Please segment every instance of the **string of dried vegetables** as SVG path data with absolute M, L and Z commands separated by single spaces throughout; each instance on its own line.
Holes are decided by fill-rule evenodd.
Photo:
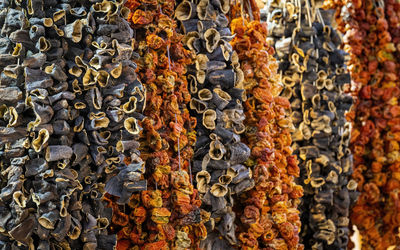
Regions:
M 127 158 L 133 161 L 139 158 L 136 148 L 135 135 L 140 132 L 135 118 L 136 111 L 140 111 L 145 98 L 141 84 L 136 81 L 135 66 L 130 60 L 134 55 L 131 44 L 132 31 L 122 15 L 126 12 L 121 1 L 104 1 L 89 2 L 27 1 L 2 1 L 2 10 L 0 14 L 2 66 L 0 94 L 1 104 L 0 138 L 2 175 L 7 175 L 7 180 L 2 182 L 1 200 L 2 232 L 1 240 L 6 249 L 14 248 L 47 249 L 61 248 L 70 249 L 110 249 L 116 245 L 116 235 L 109 235 L 106 229 L 113 218 L 111 208 L 105 208 L 102 199 L 106 182 L 118 166 L 124 169 Z M 129 193 L 146 188 L 139 172 L 137 176 L 130 175 L 116 183 L 115 190 L 123 200 L 129 197 Z M 7 237 L 13 239 L 5 243 Z
M 349 148 L 351 125 L 345 118 L 346 113 L 352 105 L 352 97 L 343 93 L 344 89 L 350 82 L 350 77 L 346 70 L 343 51 L 337 49 L 341 43 L 341 39 L 335 30 L 331 27 L 329 18 L 307 0 L 303 1 L 288 1 L 284 3 L 270 5 L 268 21 L 271 25 L 269 39 L 274 45 L 277 57 L 280 61 L 279 69 L 285 86 L 280 95 L 290 100 L 291 110 L 291 117 L 296 128 L 292 134 L 293 146 L 294 153 L 299 156 L 300 178 L 299 182 L 304 187 L 304 195 L 300 206 L 302 227 L 300 236 L 304 245 L 305 249 L 345 249 L 349 241 L 349 208 L 357 195 L 355 190 L 357 186 L 356 182 L 349 177 L 352 172 L 352 155 Z
M 137 71 L 146 91 L 146 104 L 144 108 L 144 116 L 139 123 L 144 128 L 140 133 L 140 149 L 141 155 L 146 164 L 146 170 L 145 175 L 148 182 L 148 190 L 137 193 L 131 196 L 127 205 L 116 210 L 119 216 L 124 217 L 123 221 L 113 221 L 112 231 L 118 232 L 118 242 L 117 249 L 141 248 L 146 249 L 197 249 L 200 241 L 206 236 L 206 230 L 203 223 L 208 217 L 207 213 L 199 209 L 201 204 L 197 190 L 193 188 L 190 163 L 193 153 L 193 146 L 196 140 L 195 128 L 196 120 L 190 116 L 187 106 L 190 100 L 190 95 L 187 88 L 186 71 L 186 65 L 192 62 L 192 54 L 183 48 L 181 35 L 176 32 L 176 25 L 171 17 L 174 13 L 174 1 L 129 1 L 124 5 L 132 11 L 127 18 L 134 30 L 135 36 L 134 46 L 139 56 L 135 61 L 138 65 Z M 116 207 L 114 199 L 109 199 L 111 206 Z
M 390 245 L 398 246 L 400 242 L 398 234 L 400 209 L 398 205 L 399 201 L 398 193 L 400 186 L 399 177 L 400 155 L 399 151 L 400 131 L 400 107 L 397 100 L 400 95 L 399 73 L 398 75 L 399 64 L 400 34 L 399 20 L 400 14 L 400 4 L 395 1 L 369 1 L 325 1 L 325 7 L 337 9 L 335 15 L 339 30 L 344 34 L 344 49 L 351 55 L 348 63 L 353 82 L 351 92 L 356 98 L 356 102 L 352 111 L 348 117 L 353 121 L 353 130 L 351 136 L 351 146 L 354 156 L 354 171 L 353 176 L 358 182 L 358 189 L 361 194 L 351 213 L 351 223 L 356 225 L 362 237 L 362 249 L 387 249 Z
M 273 56 L 274 51 L 272 47 L 267 44 L 267 30 L 266 23 L 260 23 L 259 16 L 259 10 L 254 2 L 250 0 L 242 10 L 239 4 L 233 6 L 232 15 L 242 15 L 242 17 L 236 17 L 231 22 L 231 28 L 236 36 L 231 42 L 233 48 L 238 54 L 241 67 L 244 73 L 244 86 L 248 99 L 244 102 L 246 132 L 243 141 L 250 146 L 251 156 L 247 164 L 250 167 L 255 184 L 254 188 L 240 196 L 235 205 L 235 211 L 241 222 L 238 228 L 237 233 L 243 249 L 303 249 L 303 245 L 299 244 L 299 234 L 301 226 L 299 212 L 297 208 L 303 193 L 303 188 L 295 183 L 295 178 L 299 177 L 300 172 L 296 156 L 292 155 L 290 130 L 293 125 L 288 113 L 290 104 L 286 98 L 279 96 L 282 87 L 277 74 L 278 64 Z M 243 14 L 246 9 L 248 16 Z
M 210 221 L 206 224 L 208 234 L 206 239 L 200 245 L 200 249 L 229 249 L 239 244 L 235 235 L 235 214 L 232 210 L 233 204 L 233 195 L 238 195 L 254 186 L 250 170 L 243 163 L 249 158 L 250 150 L 240 139 L 245 130 L 243 122 L 245 118 L 242 104 L 244 93 L 242 85 L 243 79 L 243 73 L 240 68 L 237 55 L 233 50 L 229 42 L 233 37 L 228 26 L 229 22 L 225 15 L 229 12 L 229 1 L 212 1 L 202 0 L 197 3 L 189 1 L 183 1 L 176 8 L 176 18 L 181 22 L 183 31 L 185 35 L 185 46 L 196 54 L 195 60 L 188 70 L 189 88 L 191 96 L 190 106 L 192 113 L 197 119 L 196 131 L 198 136 L 193 161 L 193 171 L 204 209 L 211 212 Z

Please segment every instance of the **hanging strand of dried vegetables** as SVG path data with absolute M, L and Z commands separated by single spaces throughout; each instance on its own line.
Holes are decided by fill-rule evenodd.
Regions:
M 351 55 L 348 63 L 353 82 L 351 92 L 356 98 L 356 102 L 349 116 L 353 123 L 353 131 L 351 135 L 351 148 L 354 155 L 354 171 L 353 176 L 358 182 L 358 190 L 361 194 L 351 213 L 351 223 L 356 226 L 360 232 L 363 249 L 386 249 L 390 246 L 398 246 L 400 242 L 398 234 L 400 223 L 399 195 L 400 183 L 399 175 L 400 171 L 400 152 L 399 148 L 400 136 L 400 107 L 398 100 L 400 95 L 399 72 L 400 28 L 399 24 L 400 12 L 400 4 L 396 1 L 368 1 L 325 1 L 325 7 L 337 9 L 335 15 L 339 30 L 344 34 L 344 49 Z
M 282 76 L 282 81 L 285 86 L 280 95 L 290 100 L 291 108 L 291 116 L 296 129 L 292 133 L 294 154 L 299 156 L 300 177 L 299 183 L 304 187 L 304 195 L 300 206 L 302 227 L 300 236 L 304 245 L 305 249 L 345 249 L 349 241 L 349 208 L 358 194 L 355 190 L 357 186 L 356 182 L 349 177 L 352 172 L 352 156 L 349 147 L 351 124 L 347 122 L 345 116 L 352 104 L 352 97 L 344 93 L 344 88 L 350 84 L 350 78 L 344 63 L 344 52 L 336 48 L 341 45 L 340 37 L 330 24 L 330 18 L 313 5 L 307 0 L 301 1 L 287 1 L 283 3 L 270 5 L 268 20 L 270 25 L 269 36 L 276 50 L 277 57 L 280 61 L 279 70 Z
M 111 208 L 105 208 L 102 199 L 106 183 L 118 165 L 123 169 L 127 158 L 140 161 L 135 149 L 138 145 L 134 137 L 140 131 L 135 118 L 136 110 L 140 111 L 145 98 L 141 84 L 136 81 L 135 64 L 131 62 L 133 51 L 131 44 L 132 30 L 122 16 L 126 11 L 121 1 L 73 1 L 61 2 L 51 1 L 2 1 L 0 13 L 2 65 L 0 81 L 1 134 L 0 139 L 2 175 L 7 175 L 7 183 L 3 183 L 0 197 L 2 219 L 1 223 L 3 243 L 8 236 L 12 238 L 11 242 L 2 244 L 7 248 L 17 248 L 21 244 L 32 249 L 112 249 L 116 243 L 116 235 L 108 235 L 107 228 L 113 219 Z M 137 176 L 130 175 L 117 182 L 114 190 L 125 200 L 131 192 L 145 188 L 145 182 L 140 180 L 140 170 Z
M 146 91 L 146 104 L 144 108 L 144 116 L 139 123 L 143 128 L 140 134 L 140 149 L 141 155 L 146 164 L 146 171 L 145 175 L 148 182 L 148 190 L 131 195 L 127 205 L 117 211 L 128 220 L 123 224 L 114 223 L 113 230 L 118 233 L 118 242 L 117 249 L 141 248 L 146 249 L 197 249 L 200 241 L 206 236 L 206 230 L 203 224 L 203 220 L 207 220 L 208 214 L 198 208 L 201 204 L 197 190 L 193 188 L 190 163 L 193 153 L 193 146 L 196 140 L 194 129 L 196 125 L 196 119 L 191 117 L 186 106 L 191 99 L 187 88 L 186 71 L 186 65 L 192 62 L 192 54 L 183 48 L 181 35 L 176 32 L 176 25 L 171 17 L 174 13 L 175 1 L 134 1 L 128 0 L 125 5 L 131 12 L 127 18 L 133 28 L 135 35 L 134 47 L 139 56 L 135 61 L 138 65 L 137 73 Z M 110 205 L 114 206 L 115 202 L 111 201 Z
M 196 131 L 198 136 L 193 161 L 193 172 L 204 210 L 211 211 L 211 220 L 206 224 L 208 234 L 206 239 L 200 245 L 200 249 L 229 249 L 239 244 L 235 235 L 235 214 L 232 210 L 233 204 L 233 195 L 238 195 L 254 186 L 254 182 L 251 178 L 250 169 L 243 165 L 250 155 L 250 149 L 241 142 L 240 136 L 246 130 L 243 122 L 245 118 L 242 103 L 245 96 L 243 88 L 243 73 L 240 68 L 237 55 L 233 50 L 229 42 L 233 37 L 228 26 L 229 22 L 226 16 L 230 9 L 229 1 L 221 0 L 202 0 L 197 3 L 185 0 L 178 5 L 176 11 L 176 18 L 181 22 L 183 31 L 185 35 L 185 46 L 196 54 L 195 60 L 188 70 L 189 90 L 192 97 L 190 103 L 191 112 L 197 119 Z
M 250 167 L 255 184 L 254 188 L 240 196 L 234 207 L 237 215 L 241 222 L 237 230 L 237 234 L 243 249 L 303 249 L 303 245 L 299 244 L 299 234 L 301 226 L 299 212 L 297 208 L 303 193 L 303 188 L 295 183 L 295 179 L 300 173 L 296 156 L 292 155 L 290 130 L 293 126 L 288 112 L 290 107 L 288 99 L 279 95 L 282 89 L 277 73 L 278 64 L 273 56 L 274 52 L 273 48 L 267 44 L 267 30 L 266 23 L 260 23 L 259 10 L 253 1 L 245 1 L 245 5 L 243 1 L 232 7 L 233 20 L 231 22 L 231 28 L 236 37 L 231 41 L 233 48 L 238 54 L 241 67 L 244 73 L 244 86 L 247 96 L 244 106 L 246 118 L 245 122 L 246 128 L 245 136 L 241 139 L 251 148 L 251 157 L 246 164 Z

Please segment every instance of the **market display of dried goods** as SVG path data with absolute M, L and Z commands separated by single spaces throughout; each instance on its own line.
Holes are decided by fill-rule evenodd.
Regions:
M 116 243 L 116 236 L 108 233 L 107 228 L 113 219 L 111 208 L 106 207 L 102 199 L 108 179 L 114 183 L 112 192 L 120 197 L 120 202 L 125 202 L 132 192 L 146 189 L 146 181 L 142 177 L 142 164 L 139 157 L 137 137 L 140 130 L 136 118 L 144 107 L 145 94 L 142 85 L 136 80 L 135 65 L 131 60 L 135 55 L 131 46 L 132 30 L 122 16 L 127 12 L 121 1 L 105 1 L 98 1 L 45 1 L 2 1 L 0 17 L 1 34 L 0 43 L 0 63 L 1 67 L 0 86 L 0 153 L 2 176 L 0 199 L 1 217 L 1 245 L 5 249 L 112 249 Z M 122 169 L 115 178 L 117 168 Z M 133 164 L 125 166 L 128 159 Z
M 197 137 L 193 159 L 193 172 L 195 180 L 202 202 L 202 208 L 212 213 L 210 219 L 206 224 L 208 234 L 206 239 L 200 243 L 200 249 L 229 249 L 239 244 L 235 234 L 236 227 L 235 220 L 235 214 L 232 210 L 234 202 L 234 197 L 254 186 L 254 181 L 251 177 L 251 170 L 243 164 L 249 158 L 250 150 L 247 145 L 241 142 L 241 136 L 245 130 L 244 122 L 245 117 L 242 103 L 245 96 L 243 86 L 243 74 L 236 54 L 229 43 L 233 38 L 226 15 L 230 11 L 229 1 L 214 1 L 202 0 L 197 3 L 185 0 L 176 7 L 176 18 L 180 21 L 182 29 L 185 34 L 184 45 L 196 55 L 194 62 L 188 69 L 189 89 L 191 96 L 190 106 L 191 112 L 197 119 L 196 133 Z
M 172 17 L 174 13 L 174 1 L 159 2 L 155 1 L 143 1 L 129 0 L 124 4 L 132 12 L 126 17 L 133 29 L 135 38 L 133 44 L 138 56 L 134 61 L 138 64 L 138 76 L 144 87 L 146 103 L 143 107 L 144 111 L 139 123 L 144 128 L 140 133 L 140 150 L 142 158 L 146 166 L 145 176 L 148 183 L 147 191 L 133 194 L 125 206 L 119 206 L 114 197 L 110 196 L 106 198 L 115 211 L 115 218 L 110 230 L 117 233 L 118 242 L 117 249 L 131 249 L 131 247 L 140 247 L 144 249 L 181 249 L 198 248 L 200 241 L 206 237 L 206 230 L 203 222 L 208 220 L 209 214 L 199 208 L 201 203 L 197 189 L 193 188 L 190 161 L 194 153 L 193 148 L 196 141 L 196 134 L 194 130 L 196 123 L 196 119 L 190 116 L 187 106 L 190 101 L 190 96 L 186 77 L 187 65 L 191 63 L 193 55 L 187 50 L 183 48 L 182 40 L 183 36 L 176 32 L 176 24 Z
M 352 173 L 352 155 L 349 148 L 351 125 L 344 116 L 351 106 L 353 101 L 351 96 L 343 93 L 344 89 L 350 82 L 350 76 L 344 63 L 344 51 L 337 49 L 341 44 L 340 36 L 330 24 L 329 18 L 307 0 L 303 1 L 289 1 L 279 4 L 272 4 L 267 12 L 269 25 L 269 41 L 275 46 L 276 56 L 280 62 L 279 69 L 284 87 L 280 95 L 289 99 L 291 108 L 291 117 L 296 128 L 292 134 L 293 146 L 294 153 L 299 156 L 300 178 L 299 183 L 304 187 L 304 196 L 300 206 L 301 212 L 302 228 L 300 236 L 304 245 L 305 249 L 346 249 L 349 239 L 349 208 L 357 195 L 356 189 L 357 183 L 349 177 Z
M 349 238 L 353 225 L 360 231 L 363 249 L 383 249 L 400 246 L 400 145 L 400 74 L 400 2 L 395 0 L 324 0 L 323 9 L 321 0 L 266 0 L 262 11 L 257 0 L 236 1 L 220 0 L 78 0 L 46 1 L 0 0 L 0 249 L 7 249 L 298 249 L 345 249 L 354 247 Z
M 354 170 L 353 177 L 358 183 L 358 190 L 361 194 L 351 213 L 351 223 L 356 225 L 362 237 L 362 249 L 387 249 L 390 245 L 399 246 L 400 242 L 398 234 L 400 209 L 398 192 L 400 187 L 399 177 L 400 157 L 399 149 L 400 133 L 400 107 L 398 100 L 400 93 L 399 75 L 398 71 L 399 67 L 400 31 L 399 21 L 400 15 L 400 3 L 396 1 L 325 1 L 325 7 L 336 9 L 335 15 L 338 28 L 344 35 L 344 49 L 351 55 L 348 63 L 353 83 L 352 93 L 356 98 L 356 102 L 349 116 L 353 123 L 353 130 L 351 136 L 351 148 L 354 155 Z
M 250 167 L 255 184 L 254 188 L 239 197 L 234 207 L 240 222 L 237 233 L 243 249 L 303 249 L 303 245 L 299 244 L 299 234 L 301 226 L 299 212 L 297 208 L 303 193 L 302 186 L 295 184 L 295 177 L 299 177 L 300 172 L 295 155 L 292 155 L 290 130 L 293 125 L 288 112 L 290 104 L 287 98 L 278 96 L 282 89 L 278 73 L 278 64 L 273 56 L 274 50 L 267 43 L 267 30 L 266 23 L 259 23 L 259 10 L 255 4 L 250 3 L 245 10 L 249 9 L 247 16 L 241 11 L 239 5 L 233 6 L 232 15 L 242 15 L 230 21 L 232 30 L 236 35 L 231 43 L 234 49 L 238 54 L 241 67 L 244 73 L 244 86 L 247 96 L 244 106 L 246 118 L 245 122 L 246 128 L 245 136 L 243 140 L 251 148 L 251 158 L 246 164 Z

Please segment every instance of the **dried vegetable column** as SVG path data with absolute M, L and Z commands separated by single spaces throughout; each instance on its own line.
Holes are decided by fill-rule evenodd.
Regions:
M 269 41 L 274 44 L 277 57 L 280 61 L 279 70 L 282 76 L 282 81 L 285 86 L 280 96 L 290 98 L 291 108 L 291 117 L 296 128 L 292 135 L 294 153 L 299 156 L 300 176 L 300 183 L 304 189 L 304 196 L 300 207 L 301 211 L 302 228 L 300 236 L 304 245 L 305 249 L 345 249 L 349 241 L 349 208 L 357 195 L 356 189 L 357 183 L 349 178 L 352 173 L 352 155 L 349 147 L 351 124 L 347 122 L 345 116 L 352 104 L 352 97 L 344 93 L 344 88 L 350 84 L 350 76 L 344 63 L 344 52 L 336 48 L 341 45 L 341 39 L 337 32 L 331 27 L 329 17 L 313 6 L 307 1 L 288 1 L 284 3 L 270 5 L 270 14 L 268 20 L 271 26 Z
M 279 81 L 278 64 L 273 56 L 274 51 L 272 47 L 267 44 L 267 25 L 259 21 L 259 10 L 254 3 L 247 2 L 244 11 L 251 8 L 252 12 L 248 11 L 250 17 L 246 19 L 239 5 L 233 6 L 232 15 L 243 15 L 231 21 L 232 30 L 236 35 L 231 43 L 234 49 L 238 53 L 241 67 L 244 73 L 244 86 L 247 96 L 244 106 L 246 118 L 245 122 L 246 130 L 243 140 L 251 149 L 251 156 L 247 164 L 252 171 L 252 177 L 255 182 L 255 187 L 238 198 L 234 208 L 241 223 L 237 231 L 238 237 L 242 245 L 242 249 L 303 249 L 303 245 L 299 244 L 299 234 L 301 227 L 298 205 L 303 194 L 303 188 L 295 183 L 295 178 L 299 176 L 300 170 L 297 164 L 297 157 L 292 154 L 291 143 L 291 129 L 293 125 L 289 116 L 290 103 L 287 98 L 279 96 L 283 86 Z M 251 16 L 256 20 L 250 22 Z
M 193 161 L 193 171 L 204 209 L 211 212 L 211 219 L 207 224 L 208 237 L 201 243 L 200 248 L 205 249 L 230 249 L 239 243 L 235 235 L 235 214 L 232 210 L 233 204 L 233 195 L 237 195 L 255 186 L 249 168 L 243 165 L 250 155 L 250 149 L 240 139 L 245 130 L 243 122 L 245 118 L 242 103 L 244 97 L 243 82 L 243 73 L 240 68 L 237 55 L 228 42 L 233 38 L 226 15 L 230 10 L 229 1 L 212 1 L 202 0 L 198 3 L 183 1 L 176 8 L 176 18 L 181 22 L 183 31 L 185 35 L 185 46 L 196 54 L 194 62 L 188 70 L 189 88 L 192 97 L 190 103 L 191 113 L 195 115 L 197 119 L 196 131 L 198 136 Z
M 133 50 L 131 45 L 132 31 L 122 15 L 127 12 L 119 1 L 88 2 L 71 1 L 64 3 L 48 0 L 45 5 L 42 1 L 13 2 L 3 1 L 0 18 L 1 34 L 1 68 L 0 86 L 1 134 L 0 138 L 2 175 L 8 180 L 2 182 L 1 201 L 1 215 L 2 241 L 9 237 L 11 241 L 3 244 L 8 248 L 19 244 L 39 249 L 65 248 L 70 249 L 110 249 L 116 245 L 116 235 L 109 235 L 106 229 L 112 220 L 112 209 L 104 206 L 102 199 L 106 182 L 116 166 L 124 167 L 127 158 L 138 158 L 135 149 L 139 144 L 134 140 L 139 130 L 134 114 L 136 107 L 140 110 L 145 98 L 141 84 L 136 82 L 135 65 L 131 61 Z M 121 199 L 126 199 L 131 192 L 145 188 L 145 181 L 140 181 L 140 169 L 137 177 L 128 176 L 118 182 Z
M 184 49 L 181 41 L 183 36 L 176 33 L 176 25 L 171 17 L 174 13 L 174 1 L 159 2 L 155 1 L 129 1 L 124 5 L 132 11 L 127 18 L 134 31 L 135 36 L 134 47 L 139 56 L 134 60 L 138 65 L 138 75 L 145 89 L 146 103 L 140 123 L 143 129 L 140 133 L 140 150 L 143 159 L 146 163 L 145 177 L 148 182 L 148 190 L 134 194 L 130 198 L 128 204 L 118 210 L 119 215 L 125 220 L 115 221 L 112 230 L 118 233 L 118 249 L 142 248 L 147 249 L 197 249 L 201 239 L 205 238 L 206 232 L 203 222 L 210 216 L 199 208 L 201 204 L 197 190 L 193 188 L 190 170 L 190 160 L 194 154 L 193 149 L 196 139 L 196 135 L 193 129 L 196 125 L 196 119 L 190 116 L 186 106 L 190 100 L 190 95 L 187 88 L 186 71 L 186 65 L 191 62 L 192 55 L 189 51 Z M 113 197 L 110 201 L 111 206 L 116 207 Z
M 400 28 L 399 24 L 400 4 L 395 1 L 371 1 L 345 1 L 339 2 L 326 1 L 324 6 L 336 9 L 336 19 L 339 29 L 344 35 L 344 49 L 351 55 L 348 63 L 353 82 L 351 91 L 356 98 L 356 102 L 349 117 L 353 123 L 353 131 L 351 137 L 351 146 L 354 156 L 354 171 L 353 176 L 358 182 L 358 189 L 361 194 L 351 213 L 351 223 L 356 225 L 362 237 L 362 249 L 385 249 L 392 245 L 398 246 L 400 242 L 398 234 L 400 213 L 398 191 L 400 187 L 399 176 L 400 168 L 400 153 L 399 149 L 400 133 L 400 107 L 397 100 L 400 95 L 399 73 Z

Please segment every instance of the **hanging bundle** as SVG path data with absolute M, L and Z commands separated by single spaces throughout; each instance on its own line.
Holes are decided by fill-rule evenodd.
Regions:
M 121 218 L 126 218 L 122 224 L 116 220 L 112 228 L 118 235 L 118 249 L 129 249 L 133 247 L 140 247 L 144 249 L 197 249 L 201 239 L 205 238 L 206 232 L 203 221 L 208 220 L 209 214 L 199 209 L 201 203 L 199 199 L 197 190 L 193 188 L 190 161 L 193 155 L 193 146 L 196 140 L 194 129 L 196 125 L 196 120 L 190 116 L 186 106 L 191 99 L 187 88 L 186 71 L 186 65 L 191 63 L 192 54 L 183 48 L 181 35 L 176 32 L 176 25 L 171 17 L 174 13 L 174 1 L 166 1 L 161 3 L 156 1 L 129 1 L 124 5 L 132 11 L 127 17 L 134 31 L 135 39 L 132 44 L 139 56 L 134 60 L 138 65 L 138 75 L 144 86 L 146 103 L 143 107 L 145 116 L 141 116 L 138 123 L 144 128 L 140 133 L 140 148 L 141 155 L 146 164 L 146 170 L 145 175 L 148 182 L 148 190 L 131 195 L 127 205 L 119 207 L 112 196 L 108 201 Z
M 344 49 L 351 55 L 348 63 L 353 82 L 351 92 L 356 98 L 356 102 L 349 116 L 353 123 L 353 131 L 351 135 L 351 146 L 354 156 L 354 170 L 353 177 L 358 183 L 358 190 L 361 194 L 351 213 L 351 223 L 357 227 L 360 232 L 363 249 L 386 249 L 391 246 L 398 246 L 400 242 L 398 234 L 400 209 L 397 205 L 399 201 L 398 193 L 400 186 L 398 175 L 400 168 L 400 153 L 399 149 L 400 135 L 400 107 L 398 100 L 400 94 L 399 73 L 400 30 L 399 26 L 400 10 L 400 3 L 393 1 L 344 1 L 340 3 L 329 1 L 325 1 L 325 7 L 337 9 L 335 16 L 340 30 L 344 35 Z
M 300 183 L 304 189 L 304 195 L 301 206 L 302 232 L 300 236 L 306 249 L 323 249 L 328 248 L 345 249 L 349 241 L 349 207 L 356 197 L 356 182 L 349 177 L 352 172 L 352 155 L 349 148 L 351 125 L 345 118 L 346 113 L 352 105 L 352 97 L 343 93 L 345 87 L 349 85 L 350 78 L 344 63 L 344 52 L 338 48 L 341 44 L 340 37 L 330 24 L 329 15 L 310 5 L 309 0 L 304 1 L 286 1 L 279 5 L 275 3 L 270 4 L 268 20 L 271 27 L 269 31 L 270 41 L 275 47 L 277 57 L 280 61 L 279 69 L 284 87 L 281 96 L 289 98 L 291 107 L 291 116 L 296 129 L 292 132 L 293 148 L 294 152 L 299 158 L 300 174 Z
M 17 244 L 32 249 L 112 249 L 116 243 L 116 235 L 108 235 L 107 228 L 113 219 L 111 208 L 104 207 L 102 199 L 109 178 L 115 185 L 112 192 L 124 202 L 132 192 L 145 189 L 147 183 L 142 179 L 141 168 L 127 171 L 127 161 L 142 166 L 137 150 L 138 144 L 135 140 L 140 129 L 136 121 L 136 114 L 141 111 L 145 98 L 141 84 L 136 81 L 135 64 L 130 60 L 134 55 L 130 42 L 133 32 L 123 17 L 126 10 L 120 1 L 85 2 L 71 1 L 60 3 L 56 1 L 26 1 L 28 3 L 1 1 L 0 23 L 2 27 L 0 42 L 1 51 L 0 102 L 0 156 L 3 176 L 8 180 L 1 182 L 0 202 L 2 235 L 0 244 L 8 248 L 17 248 Z M 117 178 L 111 177 L 117 174 L 116 168 L 121 168 Z
M 208 233 L 207 238 L 199 245 L 203 249 L 228 249 L 238 244 L 235 234 L 235 214 L 232 210 L 233 204 L 233 195 L 237 195 L 253 187 L 254 183 L 249 168 L 243 165 L 250 155 L 250 149 L 241 142 L 240 135 L 244 133 L 245 129 L 243 122 L 245 118 L 242 103 L 244 97 L 243 82 L 243 73 L 240 68 L 237 55 L 229 43 L 233 37 L 228 26 L 229 22 L 226 16 L 230 9 L 229 1 L 215 1 L 201 0 L 198 4 L 185 0 L 177 6 L 176 17 L 181 23 L 185 36 L 185 46 L 196 54 L 194 62 L 188 70 L 189 88 L 192 97 L 190 103 L 191 112 L 197 119 L 196 131 L 198 136 L 193 161 L 193 172 L 195 176 L 197 187 L 203 203 L 202 207 L 211 213 L 210 221 L 206 224 Z
M 299 234 L 301 227 L 299 212 L 297 208 L 303 193 L 302 186 L 295 184 L 295 178 L 299 176 L 300 172 L 295 155 L 292 155 L 290 132 L 293 126 L 288 112 L 290 104 L 287 98 L 278 96 L 282 89 L 278 73 L 278 65 L 273 56 L 274 50 L 267 43 L 267 32 L 266 23 L 259 23 L 259 11 L 256 5 L 250 1 L 245 6 L 238 4 L 233 7 L 232 14 L 237 13 L 243 17 L 234 18 L 231 22 L 232 31 L 237 35 L 231 42 L 234 50 L 238 53 L 240 65 L 244 73 L 244 86 L 247 96 L 244 106 L 246 118 L 245 122 L 246 128 L 245 136 L 241 139 L 251 148 L 251 155 L 249 161 L 245 163 L 250 167 L 255 184 L 254 188 L 240 196 L 234 206 L 237 216 L 241 222 L 237 230 L 238 237 L 243 249 L 303 249 L 303 245 L 299 244 Z M 250 21 L 251 17 L 256 19 Z

